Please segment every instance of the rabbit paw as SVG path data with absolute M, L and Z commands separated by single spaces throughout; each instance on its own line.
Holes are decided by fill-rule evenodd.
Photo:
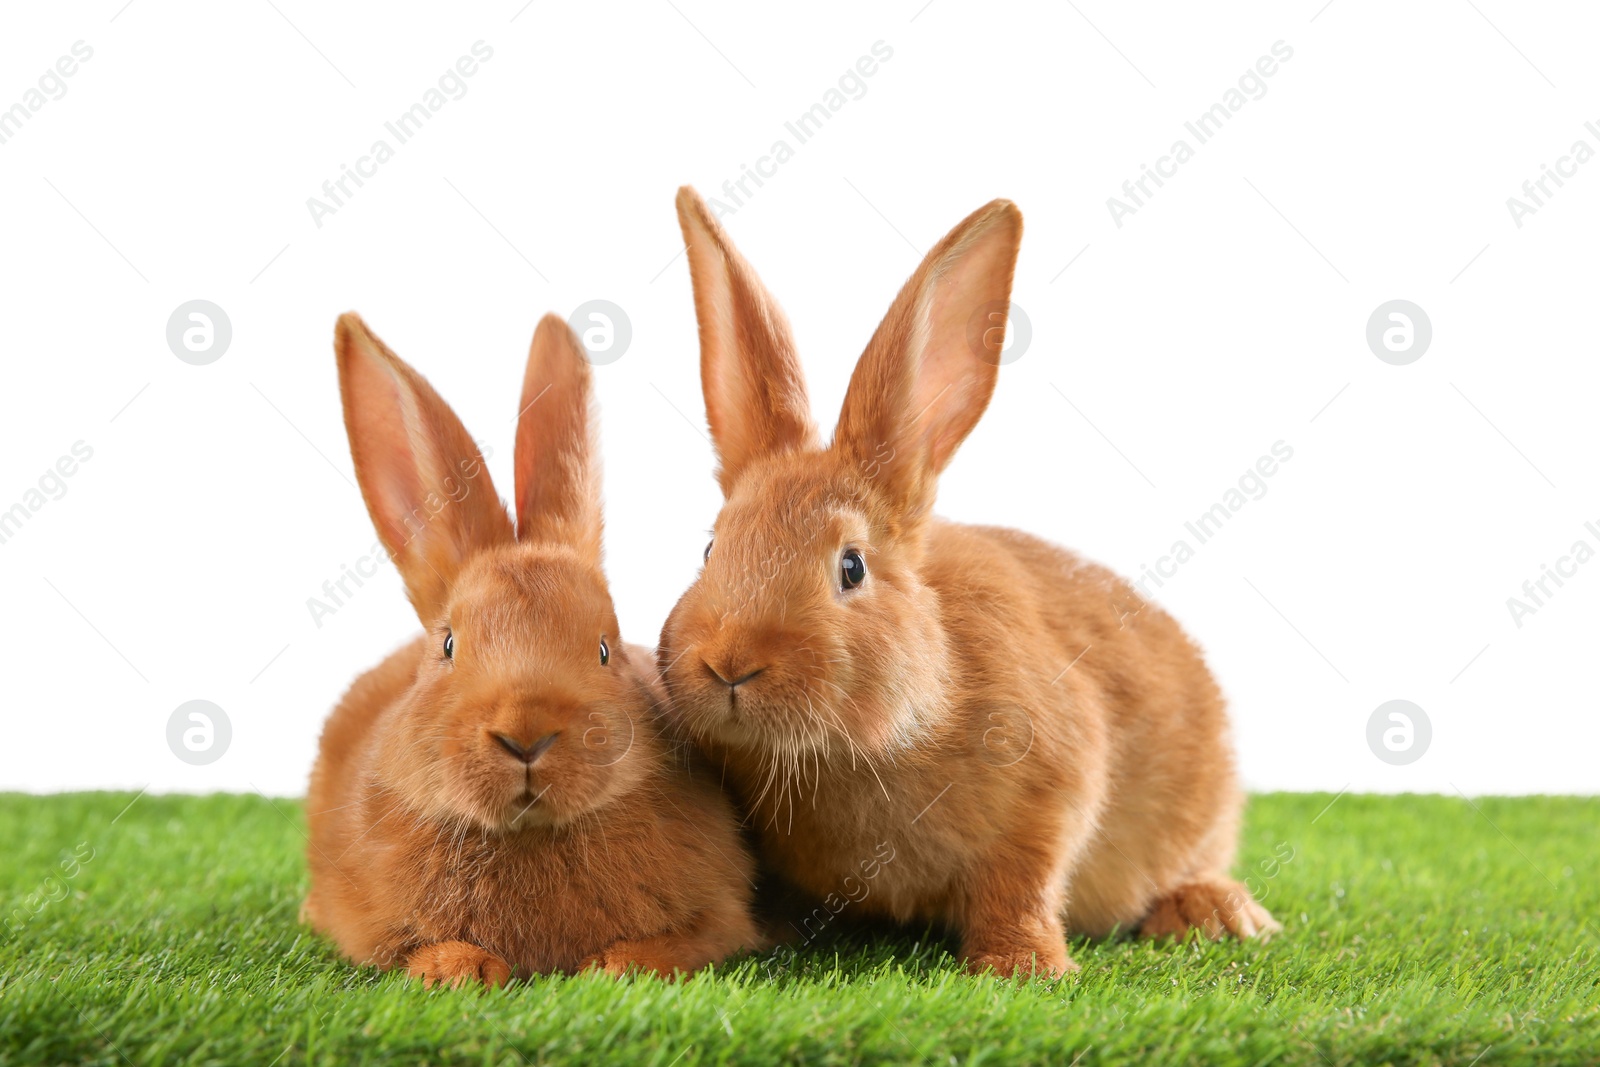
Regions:
M 1173 937 L 1181 940 L 1194 929 L 1210 940 L 1218 940 L 1229 934 L 1242 940 L 1252 938 L 1266 939 L 1283 928 L 1251 895 L 1246 887 L 1238 883 L 1221 879 L 1181 885 L 1157 901 L 1139 929 L 1140 936 L 1147 938 Z
M 601 971 L 616 978 L 631 972 L 640 972 L 670 978 L 681 972 L 691 971 L 695 967 L 685 962 L 686 952 L 672 937 L 660 937 L 618 941 L 585 961 L 580 969 Z
M 412 953 L 408 961 L 408 972 L 412 977 L 419 978 L 430 988 L 441 984 L 454 988 L 477 983 L 489 988 L 499 987 L 512 977 L 511 967 L 498 956 L 479 947 L 463 941 L 447 941 L 426 945 Z
M 992 972 L 996 977 L 1024 977 L 1058 978 L 1081 968 L 1067 956 L 1063 944 L 1030 949 L 967 952 L 965 959 L 968 971 L 975 976 Z

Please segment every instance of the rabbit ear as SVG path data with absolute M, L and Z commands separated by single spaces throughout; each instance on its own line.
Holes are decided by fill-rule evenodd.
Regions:
M 538 324 L 530 347 L 517 420 L 514 466 L 518 540 L 525 542 L 553 542 L 571 547 L 595 567 L 600 565 L 602 532 L 598 450 L 594 440 L 595 421 L 591 408 L 591 365 L 578 339 L 561 316 L 548 313 Z
M 793 341 L 785 317 L 697 193 L 687 185 L 678 191 L 676 206 L 687 249 L 700 334 L 702 383 L 708 419 L 719 458 L 718 480 L 726 496 L 749 461 L 767 453 L 820 446 Z
M 857 364 L 842 408 L 834 445 L 854 457 L 912 514 L 932 506 L 936 479 L 986 408 L 995 385 L 1022 225 L 1021 213 L 1011 201 L 995 200 L 956 225 L 930 252 L 900 292 Z
M 353 312 L 337 320 L 336 349 L 345 422 L 358 481 L 379 536 L 402 575 L 411 600 L 424 626 L 434 626 L 443 614 L 451 586 L 463 562 L 475 552 L 513 540 L 509 519 L 497 496 L 481 454 L 455 413 L 417 372 L 388 349 Z

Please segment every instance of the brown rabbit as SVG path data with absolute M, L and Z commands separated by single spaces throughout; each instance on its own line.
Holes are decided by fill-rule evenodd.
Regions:
M 820 443 L 786 320 L 697 194 L 687 187 L 677 197 L 699 320 L 703 390 L 725 499 L 701 575 L 667 619 L 659 653 L 675 716 L 723 767 L 760 827 L 763 856 L 783 877 L 826 903 L 813 914 L 821 922 L 851 899 L 861 914 L 950 925 L 973 972 L 1058 974 L 1075 967 L 1065 952 L 1065 930 L 1096 934 L 1138 926 L 1146 934 L 1260 935 L 1278 926 L 1229 874 L 1242 802 L 1220 693 L 1195 647 L 1172 620 L 1108 571 L 1020 531 L 952 524 L 931 515 L 937 478 L 985 409 L 994 388 L 1022 222 L 1015 204 L 996 200 L 970 216 L 935 246 L 904 287 L 857 363 L 831 445 Z
M 601 511 L 590 402 L 590 365 L 562 319 L 547 315 L 535 332 L 524 381 L 515 448 L 516 534 L 478 450 L 455 414 L 420 375 L 386 348 L 355 314 L 339 319 L 336 345 L 345 419 L 358 481 L 381 540 L 398 567 L 425 633 L 356 681 L 326 724 L 308 794 L 310 890 L 303 915 L 353 962 L 406 968 L 429 983 L 502 982 L 513 976 L 599 967 L 616 974 L 633 967 L 665 974 L 699 968 L 756 941 L 749 910 L 752 868 L 729 805 L 712 776 L 692 775 L 654 723 L 661 694 L 648 650 L 622 644 L 601 564 Z

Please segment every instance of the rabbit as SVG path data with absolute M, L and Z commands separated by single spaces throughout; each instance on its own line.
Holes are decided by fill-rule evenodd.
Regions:
M 424 632 L 353 683 L 324 728 L 307 798 L 311 886 L 302 916 L 354 963 L 405 969 L 429 985 L 502 984 L 513 977 L 596 968 L 615 975 L 634 968 L 663 975 L 692 971 L 757 942 L 751 912 L 753 864 L 730 803 L 713 777 L 686 764 L 658 722 L 662 692 L 651 650 L 623 644 L 601 565 L 601 512 L 588 359 L 560 316 L 546 315 L 534 334 L 524 380 L 515 441 L 515 533 L 476 445 L 450 407 L 352 313 L 337 321 L 336 350 L 345 421 L 360 488 L 381 541 L 398 567 Z
M 1170 617 L 1109 571 L 1021 531 L 953 523 L 932 515 L 937 479 L 986 408 L 996 381 L 1022 222 L 1017 206 L 999 199 L 976 211 L 940 240 L 901 290 L 855 367 L 831 444 L 819 440 L 787 320 L 698 194 L 687 186 L 676 196 L 698 320 L 702 385 L 723 499 L 699 575 L 666 619 L 658 651 L 673 718 L 723 770 L 758 829 L 760 860 L 821 905 L 793 930 L 805 938 L 849 901 L 863 918 L 930 923 L 953 932 L 971 973 L 1058 976 L 1078 968 L 1066 954 L 1065 933 L 1266 936 L 1280 927 L 1230 874 L 1242 806 L 1223 700 L 1197 648 Z

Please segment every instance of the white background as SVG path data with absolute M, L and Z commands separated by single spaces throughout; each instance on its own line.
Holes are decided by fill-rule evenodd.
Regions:
M 303 790 L 321 721 L 346 684 L 417 627 L 391 568 L 317 628 L 306 602 L 374 541 L 347 458 L 330 341 L 335 315 L 352 307 L 433 382 L 495 453 L 489 467 L 504 494 L 522 361 L 538 316 L 604 297 L 632 317 L 632 348 L 598 373 L 607 474 L 608 568 L 627 640 L 648 643 L 696 568 L 718 502 L 699 391 L 690 289 L 671 197 L 687 181 L 710 195 L 785 138 L 796 155 L 724 223 L 791 316 L 822 424 L 831 426 L 853 361 L 919 255 L 965 214 L 997 195 L 1017 200 L 1028 223 L 1014 294 L 1033 328 L 1031 347 L 1003 370 L 993 406 L 944 479 L 939 509 L 950 518 L 1021 526 L 1136 575 L 1280 439 L 1295 456 L 1156 596 L 1198 637 L 1231 699 L 1245 779 L 1253 789 L 1596 792 L 1598 560 L 1516 627 L 1505 602 L 1600 520 L 1594 317 L 1600 161 L 1589 163 L 1518 229 L 1505 203 L 1600 119 L 1596 14 L 1580 5 L 1344 0 L 1226 5 L 826 4 L 783 16 L 752 5 L 652 0 L 609 11 L 542 0 L 421 7 L 101 0 L 93 4 L 8 6 L 0 39 L 0 108 L 14 104 L 79 39 L 95 54 L 0 152 L 5 383 L 0 398 L 0 510 L 12 506 L 80 439 L 94 455 L 0 552 L 0 640 L 6 671 L 0 789 Z M 344 207 L 315 226 L 306 205 L 480 39 L 494 56 Z M 1294 56 L 1139 212 L 1115 226 L 1105 202 L 1158 157 L 1280 39 Z M 1409 367 L 1380 363 L 1364 342 L 1368 315 L 1395 297 L 1421 304 L 1433 321 L 1433 346 Z M 189 767 L 166 748 L 168 715 L 194 697 L 217 702 L 233 721 L 232 747 L 212 766 Z M 233 325 L 232 347 L 209 367 L 180 363 L 164 339 L 172 309 L 196 297 L 222 305 Z M 1434 741 L 1415 764 L 1390 767 L 1367 749 L 1367 717 L 1393 697 L 1426 709 Z M 784 130 L 880 40 L 894 54 L 806 145 Z

